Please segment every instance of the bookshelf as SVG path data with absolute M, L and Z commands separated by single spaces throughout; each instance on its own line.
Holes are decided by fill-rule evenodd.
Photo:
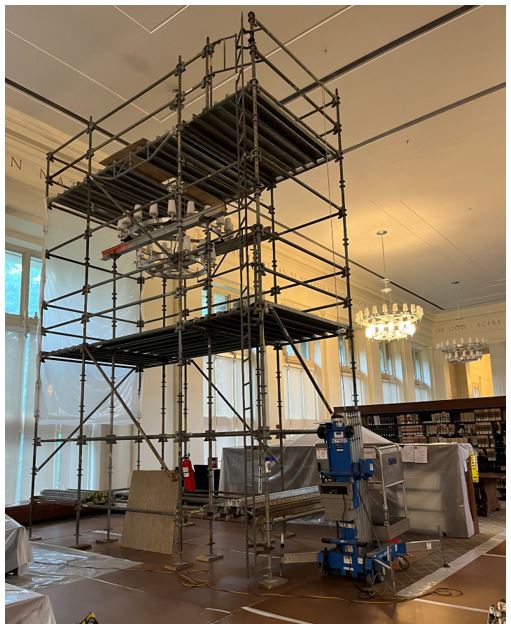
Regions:
M 460 399 L 360 406 L 362 421 L 365 427 L 394 442 L 401 443 L 430 443 L 447 442 L 470 443 L 478 451 L 482 451 L 486 457 L 479 460 L 479 468 L 481 472 L 506 472 L 506 441 L 505 396 L 470 399 Z M 505 498 L 505 479 L 497 483 L 499 498 Z

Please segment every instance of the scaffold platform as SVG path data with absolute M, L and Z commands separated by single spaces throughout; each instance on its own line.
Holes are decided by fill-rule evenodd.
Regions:
M 182 129 L 182 157 L 186 164 L 182 177 L 185 198 L 196 200 L 200 206 L 230 201 L 251 193 L 256 183 L 249 167 L 244 188 L 240 189 L 237 170 L 240 165 L 237 131 L 241 101 L 247 129 L 243 151 L 247 154 L 254 153 L 254 137 L 251 123 L 253 99 L 246 87 L 241 93 L 235 93 L 184 123 Z M 89 209 L 95 220 L 105 222 L 119 218 L 127 211 L 132 211 L 135 204 L 158 203 L 161 217 L 167 215 L 168 186 L 162 183 L 176 178 L 178 170 L 178 155 L 177 136 L 175 130 L 150 141 L 140 140 L 130 148 L 122 149 L 119 158 L 91 177 L 90 197 L 87 180 L 82 181 L 57 196 L 51 198 L 51 202 L 85 215 Z M 257 99 L 257 112 L 259 121 L 258 142 L 261 158 L 259 184 L 269 189 L 282 180 L 313 168 L 336 157 L 336 152 L 329 144 L 260 87 Z
M 243 316 L 239 307 L 227 311 L 192 319 L 184 322 L 182 335 L 183 351 L 183 358 L 192 359 L 208 355 L 208 334 L 212 341 L 212 354 L 232 352 L 240 350 L 244 336 L 244 348 L 254 348 L 260 344 L 259 320 L 257 308 L 253 303 L 248 311 L 245 306 Z M 177 325 L 172 325 L 90 344 L 87 349 L 97 362 L 110 363 L 146 368 L 176 363 L 179 359 L 179 350 Z M 277 346 L 289 343 L 272 311 L 277 313 L 293 342 L 298 343 L 343 335 L 348 327 L 334 321 L 277 304 L 266 302 L 264 306 L 264 333 L 266 345 Z M 81 344 L 67 348 L 43 353 L 44 360 L 54 358 L 81 361 L 83 348 Z M 91 359 L 86 351 L 86 359 Z

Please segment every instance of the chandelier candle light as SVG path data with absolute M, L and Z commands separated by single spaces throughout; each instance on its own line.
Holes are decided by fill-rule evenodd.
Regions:
M 368 339 L 391 341 L 413 336 L 416 330 L 415 324 L 422 319 L 424 312 L 422 306 L 404 303 L 400 305 L 390 301 L 390 294 L 392 290 L 390 286 L 390 278 L 384 277 L 381 291 L 386 301 L 379 310 L 378 306 L 372 306 L 370 311 L 368 307 L 356 314 L 356 322 L 365 328 L 365 334 Z M 387 234 L 387 230 L 380 230 L 376 233 L 381 239 L 384 275 L 387 275 L 384 245 L 383 237 Z
M 438 343 L 437 342 L 436 349 L 444 353 L 445 359 L 450 363 L 465 363 L 480 360 L 487 346 L 486 338 L 478 337 L 474 339 L 470 336 L 467 341 L 462 337 L 453 339 Z M 456 281 L 451 284 L 456 287 L 457 308 L 458 316 L 458 326 L 462 327 L 460 314 L 459 281 Z

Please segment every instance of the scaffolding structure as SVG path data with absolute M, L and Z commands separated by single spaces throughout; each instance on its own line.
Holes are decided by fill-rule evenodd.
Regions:
M 209 561 L 218 557 L 214 550 L 215 497 L 213 443 L 218 437 L 243 437 L 245 473 L 242 509 L 258 504 L 257 518 L 245 518 L 247 572 L 257 567 L 257 553 L 262 553 L 268 578 L 272 578 L 272 522 L 267 458 L 270 439 L 277 438 L 281 451 L 285 435 L 304 431 L 283 427 L 282 350 L 291 348 L 329 416 L 334 412 L 301 353 L 299 343 L 331 338 L 349 341 L 354 402 L 357 406 L 355 353 L 353 337 L 339 94 L 326 86 L 251 12 L 236 34 L 210 41 L 189 61 L 180 59 L 170 72 L 95 121 L 47 155 L 46 195 L 48 211 L 62 211 L 83 218 L 83 232 L 46 248 L 42 276 L 31 499 L 30 533 L 36 497 L 37 474 L 67 444 L 78 444 L 75 540 L 79 545 L 83 490 L 83 447 L 89 442 L 103 442 L 108 448 L 108 501 L 99 507 L 107 510 L 107 540 L 111 532 L 113 444 L 136 443 L 140 468 L 140 444 L 146 444 L 163 470 L 178 470 L 193 438 L 205 439 L 208 449 L 208 490 L 202 511 L 209 520 Z M 43 366 L 50 361 L 67 362 L 81 379 L 76 428 L 64 439 L 42 438 L 39 433 Z M 161 368 L 161 430 L 148 432 L 123 398 L 119 388 L 128 376 L 137 376 L 140 390 L 145 369 Z M 278 185 L 289 180 L 308 193 L 326 211 L 290 228 L 278 223 L 275 196 Z M 85 398 L 89 366 L 98 371 L 107 388 L 102 404 L 109 404 L 111 416 L 107 436 L 86 437 L 84 428 L 92 412 L 86 413 Z M 238 351 L 241 364 L 241 409 L 234 407 L 214 381 L 214 355 Z M 83 267 L 83 284 L 70 292 L 49 300 L 43 292 L 48 265 L 55 259 Z M 174 86 L 166 101 L 120 132 L 110 132 L 102 126 L 171 79 Z M 188 376 L 191 367 L 205 379 L 208 430 L 189 430 Z M 331 259 L 306 247 L 305 232 L 323 222 L 340 225 L 339 248 Z M 329 162 L 338 164 L 339 200 L 335 201 L 304 181 L 302 174 Z M 163 110 L 175 114 L 175 128 L 154 140 L 129 143 L 125 137 Z M 278 252 L 283 247 L 325 269 L 306 280 L 287 274 L 279 267 Z M 328 303 L 299 310 L 278 303 L 280 294 L 299 288 L 328 299 Z M 222 398 L 241 424 L 241 431 L 214 431 L 214 394 Z M 278 426 L 269 428 L 267 362 L 272 347 L 275 353 Z M 297 114 L 266 90 L 258 75 L 278 77 L 304 112 Z M 213 295 L 218 280 L 227 276 L 238 281 L 239 291 L 227 310 L 219 311 Z M 169 383 L 165 366 L 176 366 L 176 416 L 173 431 L 166 431 L 166 391 Z M 91 256 L 91 240 L 102 230 L 121 236 L 121 242 L 104 251 L 102 260 Z M 183 563 L 184 488 L 180 474 L 176 518 L 178 563 Z M 112 288 L 112 305 L 106 309 L 92 311 L 88 300 L 95 288 Z M 116 293 L 122 280 L 137 280 L 139 298 L 119 306 Z M 119 407 L 128 415 L 134 428 L 132 435 L 116 435 L 114 413 Z M 93 318 L 111 324 L 111 338 L 96 341 L 88 329 Z M 124 147 L 104 168 L 96 171 L 95 154 L 120 143 Z M 43 335 L 76 339 L 77 344 L 45 352 Z M 75 315 L 63 322 L 45 326 L 45 313 L 55 307 Z M 287 65 L 282 69 L 263 52 L 259 41 L 276 46 Z M 64 158 L 64 149 L 85 139 L 88 151 L 75 159 Z M 214 90 L 228 79 L 233 79 L 234 92 L 214 104 Z M 128 253 L 137 258 L 135 269 L 120 273 L 117 260 Z M 161 316 L 143 320 L 143 305 L 161 301 Z M 66 247 L 83 241 L 83 262 L 66 256 Z M 70 170 L 84 175 L 83 181 L 67 187 L 60 176 Z M 38 448 L 45 443 L 57 444 L 54 450 L 38 464 Z M 330 310 L 346 309 L 347 323 L 327 318 Z M 153 280 L 161 280 L 157 295 L 145 296 L 144 287 Z M 289 78 L 297 72 L 315 88 L 305 90 Z M 190 307 L 190 292 L 203 291 L 202 306 Z M 81 296 L 82 309 L 66 308 L 66 298 Z M 203 105 L 200 112 L 185 120 L 186 107 Z M 137 310 L 136 322 L 122 318 L 127 309 Z M 121 323 L 133 323 L 134 333 L 118 332 Z M 105 272 L 104 280 L 91 283 L 91 272 Z M 81 335 L 65 329 L 80 319 Z M 334 292 L 320 285 L 329 280 L 336 284 Z M 285 490 L 285 468 L 281 464 L 281 487 Z M 264 539 L 260 547 L 257 533 L 261 525 Z M 201 237 L 192 238 L 199 228 Z

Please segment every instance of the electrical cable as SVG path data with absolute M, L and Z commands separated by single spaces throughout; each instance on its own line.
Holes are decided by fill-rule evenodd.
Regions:
M 167 569 L 157 570 L 150 568 L 131 568 L 84 566 L 73 566 L 71 562 L 64 562 L 65 567 L 104 570 L 112 570 L 126 572 L 143 572 L 172 575 L 177 576 L 184 588 L 191 588 L 206 587 L 215 591 L 244 596 L 273 597 L 307 599 L 330 600 L 352 603 L 371 604 L 393 604 L 413 601 L 413 600 L 430 596 L 449 597 L 458 598 L 465 594 L 459 589 L 444 587 L 439 587 L 419 593 L 413 596 L 385 596 L 384 592 L 375 592 L 370 589 L 358 588 L 360 593 L 364 592 L 368 594 L 369 600 L 360 598 L 354 599 L 337 596 L 306 594 L 285 594 L 269 592 L 249 592 L 218 587 L 212 584 L 206 579 L 193 578 L 190 574 L 195 573 L 209 573 L 208 569 L 192 568 L 185 574 Z M 62 565 L 39 561 L 33 562 L 46 565 Z M 384 600 L 376 600 L 372 598 L 381 598 Z

